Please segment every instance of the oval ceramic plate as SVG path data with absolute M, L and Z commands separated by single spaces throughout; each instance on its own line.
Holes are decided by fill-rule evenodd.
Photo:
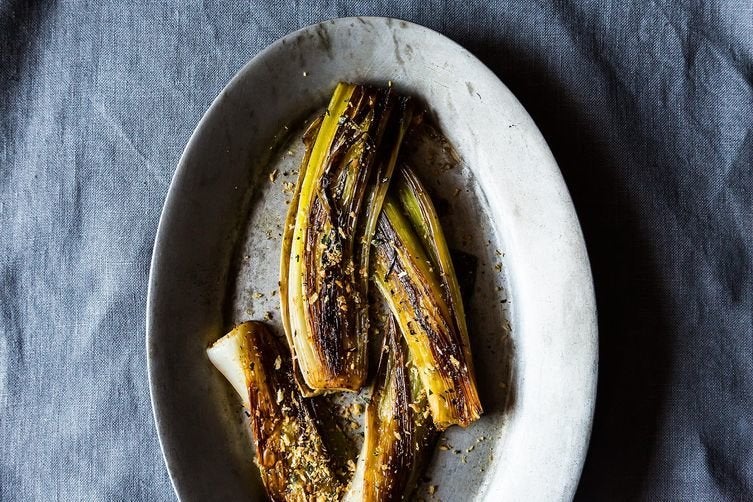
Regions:
M 590 434 L 597 369 L 597 331 L 593 287 L 583 237 L 566 186 L 545 141 L 522 106 L 496 76 L 466 50 L 445 37 L 421 26 L 386 18 L 342 18 L 307 27 L 278 40 L 249 62 L 228 84 L 199 123 L 184 152 L 172 182 L 157 233 L 151 270 L 147 315 L 148 362 L 153 408 L 164 457 L 180 500 L 257 500 L 262 492 L 252 458 L 252 450 L 238 400 L 206 358 L 205 349 L 236 321 L 264 317 L 280 330 L 276 291 L 279 237 L 300 150 L 294 131 L 326 103 L 337 80 L 389 84 L 425 103 L 430 115 L 460 156 L 453 165 L 435 158 L 416 167 L 445 210 L 443 220 L 451 246 L 473 256 L 476 283 L 465 300 L 485 417 L 467 429 L 451 428 L 442 440 L 450 449 L 437 449 L 426 474 L 438 500 L 570 500 L 577 485 Z

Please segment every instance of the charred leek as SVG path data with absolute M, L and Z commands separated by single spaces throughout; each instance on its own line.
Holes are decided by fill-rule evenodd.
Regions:
M 212 362 L 238 392 L 250 414 L 250 420 L 257 453 L 256 460 L 268 495 L 272 501 L 337 501 L 342 493 L 342 484 L 338 479 L 332 459 L 323 442 L 310 402 L 302 397 L 292 378 L 290 362 L 287 352 L 261 322 L 247 322 L 238 326 L 208 349 L 207 354 Z
M 430 446 L 435 441 L 436 433 L 430 415 L 425 391 L 417 370 L 410 362 L 404 340 L 396 333 L 394 319 L 390 318 L 375 382 L 365 417 L 365 437 L 355 474 L 344 500 L 348 502 L 385 502 L 406 500 L 415 487 L 416 482 L 431 452 Z
M 289 210 L 289 220 L 284 237 L 280 284 L 285 330 L 293 356 L 297 380 L 303 393 L 309 396 L 323 391 L 342 390 L 358 390 L 364 383 L 367 374 L 368 288 L 369 245 L 395 164 L 402 139 L 412 114 L 409 99 L 396 96 L 391 90 L 341 83 L 336 88 L 316 133 L 307 138 L 307 150 L 299 175 L 298 186 Z
M 441 430 L 455 424 L 465 427 L 480 417 L 482 410 L 477 390 L 467 330 L 460 292 L 447 245 L 432 203 L 418 178 L 405 166 L 395 181 L 395 190 L 385 201 L 373 244 L 374 280 L 398 322 L 428 395 L 428 401 L 436 427 Z

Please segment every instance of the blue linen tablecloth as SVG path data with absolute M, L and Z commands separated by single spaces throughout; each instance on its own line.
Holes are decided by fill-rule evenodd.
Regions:
M 222 87 L 245 62 L 276 38 L 307 24 L 338 16 L 379 15 L 407 19 L 442 32 L 473 51 L 512 89 L 539 125 L 561 167 L 582 222 L 596 282 L 600 335 L 600 378 L 593 437 L 576 500 L 753 500 L 753 7 L 751 2 L 547 2 L 400 2 L 232 3 L 207 1 L 159 3 L 8 1 L 0 2 L 0 416 L 0 500 L 169 500 L 175 498 L 162 459 L 150 410 L 144 345 L 147 275 L 158 218 L 178 157 L 197 122 Z

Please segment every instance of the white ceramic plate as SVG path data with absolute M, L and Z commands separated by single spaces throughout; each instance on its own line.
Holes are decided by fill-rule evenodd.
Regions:
M 576 489 L 590 434 L 597 370 L 597 330 L 593 286 L 582 234 L 566 186 L 545 141 L 522 106 L 496 76 L 466 50 L 438 33 L 410 23 L 384 18 L 342 18 L 307 27 L 278 40 L 249 62 L 230 82 L 203 117 L 185 149 L 169 191 L 158 230 L 151 269 L 147 314 L 148 362 L 153 409 L 164 456 L 174 487 L 181 500 L 256 500 L 262 491 L 251 458 L 252 450 L 238 400 L 206 358 L 205 349 L 236 321 L 267 316 L 280 329 L 276 290 L 279 240 L 287 195 L 282 182 L 293 181 L 299 142 L 286 136 L 326 102 L 337 80 L 392 84 L 424 101 L 440 128 L 461 155 L 462 163 L 451 170 L 439 165 L 417 166 L 435 196 L 450 202 L 443 220 L 452 246 L 478 257 L 475 291 L 466 300 L 485 417 L 465 431 L 455 427 L 446 434 L 452 450 L 436 452 L 427 473 L 436 489 L 435 500 L 569 500 Z M 268 174 L 277 168 L 274 184 Z

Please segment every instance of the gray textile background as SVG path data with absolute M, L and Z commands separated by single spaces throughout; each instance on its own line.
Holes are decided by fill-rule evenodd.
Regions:
M 260 49 L 286 33 L 325 18 L 361 14 L 395 16 L 429 26 L 460 42 L 486 62 L 524 103 L 548 139 L 574 197 L 588 244 L 597 288 L 601 344 L 599 396 L 592 442 L 577 499 L 582 500 L 752 500 L 753 488 L 753 8 L 750 2 L 574 2 L 430 1 L 413 4 L 402 2 L 323 2 L 278 6 L 272 3 L 178 2 L 127 7 L 121 2 L 0 2 L 0 373 L 0 499 L 4 501 L 51 500 L 167 500 L 174 499 L 152 423 L 145 369 L 145 297 L 151 248 L 163 200 L 181 150 L 205 109 L 235 72 Z

